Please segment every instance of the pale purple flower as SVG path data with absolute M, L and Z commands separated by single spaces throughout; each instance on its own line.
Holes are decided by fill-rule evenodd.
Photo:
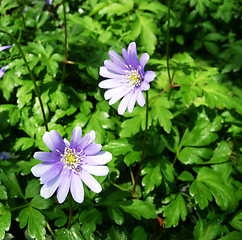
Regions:
M 4 152 L 6 151 L 0 153 L 0 159 L 6 160 L 10 158 L 15 158 L 19 157 L 9 152 Z
M 149 55 L 145 52 L 140 58 L 140 60 L 138 60 L 135 42 L 131 42 L 128 47 L 128 50 L 122 49 L 122 54 L 123 58 L 113 50 L 109 51 L 109 55 L 112 60 L 104 60 L 104 66 L 100 68 L 100 76 L 109 78 L 99 83 L 99 88 L 109 89 L 105 92 L 104 96 L 106 100 L 110 99 L 109 104 L 111 105 L 115 103 L 122 98 L 118 108 L 118 112 L 121 116 L 127 108 L 129 112 L 132 112 L 136 101 L 142 108 L 146 102 L 142 91 L 148 90 L 150 87 L 149 82 L 153 81 L 156 75 L 153 71 L 148 71 L 144 72 L 145 65 L 149 59 Z
M 46 0 L 47 4 L 51 5 L 53 1 L 54 0 Z
M 7 45 L 9 46 L 4 46 L 0 47 L 0 52 L 7 49 L 12 47 L 12 45 Z
M 109 171 L 108 167 L 103 165 L 112 160 L 112 156 L 111 153 L 105 151 L 101 151 L 102 145 L 93 143 L 95 139 L 95 132 L 91 131 L 82 138 L 82 129 L 79 127 L 75 127 L 72 133 L 70 142 L 63 140 L 59 133 L 55 130 L 51 130 L 50 132 L 46 132 L 43 136 L 43 140 L 51 152 L 43 152 L 39 151 L 34 154 L 34 158 L 35 158 L 44 162 L 32 167 L 31 171 L 35 177 L 40 177 L 41 184 L 44 184 L 41 189 L 40 194 L 42 197 L 47 198 L 51 197 L 57 189 L 57 198 L 59 203 L 63 203 L 70 189 L 72 196 L 77 203 L 82 203 L 84 199 L 83 181 L 94 193 L 99 193 L 102 189 L 101 185 L 98 182 L 91 174 L 98 176 L 103 176 L 107 175 Z
M 4 69 L 8 66 L 6 65 L 4 66 L 0 69 L 0 77 L 1 79 L 3 75 L 4 75 L 6 70 Z

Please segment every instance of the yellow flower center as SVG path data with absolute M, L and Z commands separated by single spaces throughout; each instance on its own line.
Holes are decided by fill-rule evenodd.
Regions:
M 61 160 L 65 165 L 68 169 L 77 171 L 81 171 L 77 168 L 81 165 L 81 161 L 85 158 L 85 155 L 80 156 L 82 149 L 81 151 L 77 153 L 75 150 L 76 149 L 71 149 L 67 147 L 66 146 L 64 154 L 61 154 L 62 157 Z
M 140 75 L 139 70 L 128 70 L 124 71 L 127 72 L 127 75 L 125 75 L 126 79 L 126 81 L 132 89 L 134 89 L 139 86 L 141 85 L 141 83 L 142 79 Z

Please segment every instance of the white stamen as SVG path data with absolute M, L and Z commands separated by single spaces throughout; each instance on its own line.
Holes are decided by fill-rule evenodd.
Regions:
M 83 151 L 82 149 L 80 152 L 76 152 L 76 150 L 75 149 L 71 149 L 68 147 L 66 147 L 65 150 L 64 154 L 61 154 L 61 161 L 66 165 L 64 166 L 70 170 L 76 171 L 80 171 L 79 168 L 82 162 L 86 156 L 86 155 L 87 154 L 81 155 Z
M 139 86 L 141 85 L 142 79 L 138 69 L 134 70 L 133 69 L 131 70 L 126 70 L 124 71 L 128 74 L 125 75 L 125 79 L 128 84 L 133 90 Z M 132 68 L 132 66 L 129 67 Z

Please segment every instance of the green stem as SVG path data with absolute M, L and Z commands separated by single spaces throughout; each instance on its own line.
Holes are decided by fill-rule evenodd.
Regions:
M 29 206 L 29 203 L 28 203 L 24 205 L 18 206 L 14 208 L 9 209 L 8 211 L 13 211 L 24 208 Z
M 72 216 L 72 211 L 73 213 L 72 206 L 72 201 L 71 194 L 69 194 L 69 215 L 68 224 L 67 228 L 70 229 Z
M 142 152 L 141 159 L 138 170 L 137 175 L 136 175 L 133 187 L 133 189 L 132 193 L 133 197 L 137 197 L 135 191 L 136 191 L 136 187 L 141 171 L 143 163 L 144 155 L 146 144 L 147 133 L 148 125 L 148 91 L 146 91 L 146 119 L 145 132 L 143 142 L 143 147 Z
M 65 37 L 65 44 L 64 42 L 65 50 L 65 56 L 64 63 L 66 64 L 68 56 L 67 45 L 68 45 L 67 42 L 67 28 L 66 17 L 66 13 L 65 0 L 62 1 L 63 7 L 64 19 L 64 23 Z
M 47 131 L 49 131 L 48 128 L 46 117 L 44 110 L 43 104 L 41 98 L 39 90 L 37 86 L 35 78 L 31 70 L 25 57 L 25 55 L 20 45 L 17 40 L 16 40 L 12 34 L 2 29 L 0 29 L 0 33 L 1 32 L 8 35 L 14 42 L 17 46 L 22 57 L 24 61 L 30 76 L 33 82 L 35 89 L 40 105 L 43 117 L 46 130 Z
M 167 68 L 169 81 L 171 86 L 173 86 L 174 82 L 173 84 L 173 79 L 170 74 L 169 59 L 169 46 L 170 30 L 170 14 L 171 2 L 172 1 L 168 0 L 168 17 L 167 15 L 168 19 L 167 33 L 166 46 L 166 50 L 167 64 Z
M 62 74 L 61 81 L 62 82 L 64 81 L 66 69 L 66 65 L 68 62 L 68 53 L 67 49 L 68 45 L 67 38 L 67 28 L 66 17 L 66 13 L 65 0 L 62 0 L 63 9 L 64 19 L 64 28 L 65 34 L 64 47 L 65 51 L 64 56 L 64 62 Z
M 26 37 L 27 41 L 29 41 L 27 27 L 26 26 L 25 19 L 23 13 L 23 9 L 19 1 L 20 0 L 17 0 L 20 10 L 21 14 L 22 21 L 24 26 Z
M 47 221 L 47 227 L 53 238 L 54 239 L 56 239 L 56 237 L 51 227 Z

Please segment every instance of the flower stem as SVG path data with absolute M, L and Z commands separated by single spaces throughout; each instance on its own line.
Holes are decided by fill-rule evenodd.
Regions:
M 64 28 L 65 34 L 64 47 L 65 51 L 64 56 L 64 63 L 62 73 L 61 82 L 63 82 L 65 77 L 66 67 L 67 62 L 68 64 L 68 53 L 67 49 L 68 45 L 67 38 L 67 28 L 66 17 L 66 13 L 65 0 L 62 0 L 63 9 L 64 19 Z
M 73 213 L 72 206 L 72 199 L 70 193 L 69 196 L 69 215 L 68 224 L 67 228 L 70 229 L 72 216 L 72 211 Z
M 65 49 L 65 56 L 64 63 L 66 64 L 68 56 L 67 45 L 68 47 L 67 40 L 67 28 L 66 17 L 66 13 L 65 0 L 62 1 L 63 7 L 64 19 L 64 23 L 65 37 L 65 41 L 64 45 Z
M 173 86 L 174 82 L 173 84 L 173 78 L 171 77 L 169 63 L 169 46 L 170 30 L 170 14 L 171 2 L 172 1 L 168 0 L 168 17 L 167 15 L 168 20 L 167 33 L 166 46 L 166 50 L 167 64 L 167 68 L 169 81 L 171 86 Z
M 46 130 L 47 131 L 49 131 L 48 128 L 46 117 L 44 110 L 43 104 L 41 98 L 39 90 L 37 86 L 35 78 L 31 70 L 25 57 L 25 55 L 20 45 L 17 40 L 16 40 L 12 34 L 2 29 L 0 29 L 0 33 L 1 32 L 8 35 L 14 42 L 17 46 L 22 57 L 26 66 L 32 81 L 34 81 L 33 82 L 35 89 L 40 105 L 43 117 Z
M 47 227 L 53 238 L 54 239 L 56 239 L 55 233 L 53 231 L 51 227 L 47 221 Z
M 23 9 L 19 1 L 20 0 L 17 0 L 17 2 L 19 6 L 21 14 L 22 21 L 24 26 L 26 37 L 27 41 L 29 41 L 27 27 L 26 26 L 25 19 L 23 13 Z
M 143 163 L 145 147 L 146 147 L 147 132 L 148 126 L 148 106 L 149 108 L 148 103 L 148 91 L 146 91 L 146 119 L 145 132 L 143 141 L 143 145 L 141 159 L 138 169 L 138 172 L 137 173 L 134 181 L 132 194 L 135 199 L 137 196 L 135 192 L 136 191 L 136 187 L 141 171 Z

